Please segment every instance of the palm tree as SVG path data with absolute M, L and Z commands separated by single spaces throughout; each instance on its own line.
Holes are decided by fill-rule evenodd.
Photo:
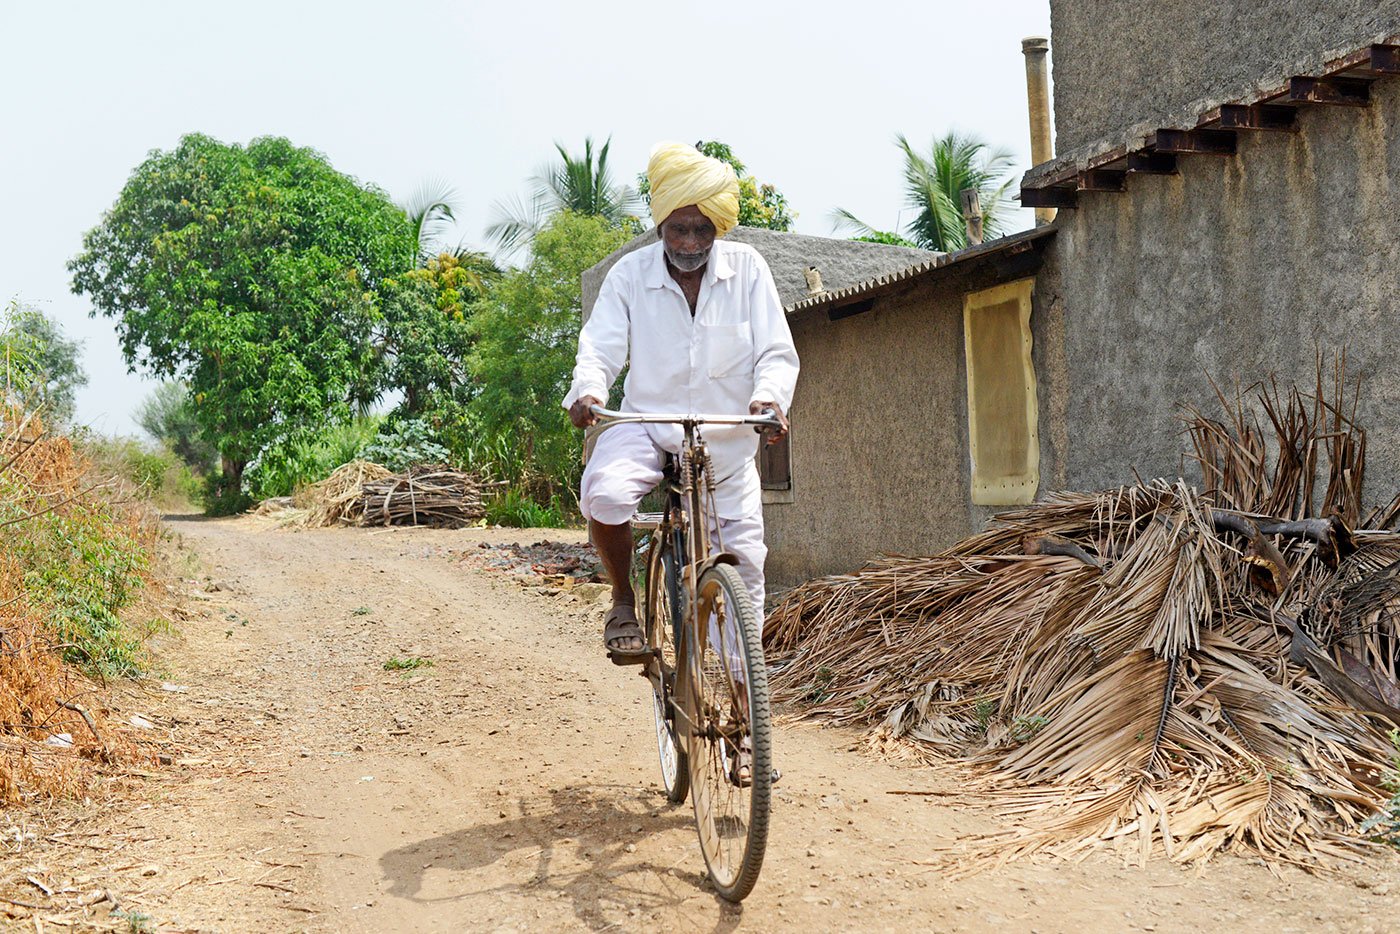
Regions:
M 967 246 L 966 227 L 961 211 L 960 192 L 968 187 L 977 189 L 981 200 L 984 236 L 988 239 L 1001 235 L 1005 226 L 1005 214 L 1012 206 L 1007 193 L 1013 181 L 1014 155 L 1007 149 L 990 149 L 986 143 L 971 135 L 963 135 L 954 131 L 934 140 L 929 155 L 917 153 L 902 134 L 896 140 L 904 155 L 904 183 L 908 204 L 917 213 L 905 227 L 904 235 L 920 248 L 948 253 Z M 839 207 L 832 215 L 836 229 L 852 230 L 872 238 L 882 233 Z
M 436 178 L 424 182 L 405 203 L 399 205 L 408 217 L 415 230 L 415 238 L 418 245 L 418 265 L 424 265 L 427 261 L 445 250 L 444 239 L 454 226 L 459 195 L 456 189 L 444 179 Z
M 535 187 L 528 206 L 516 199 L 509 203 L 496 202 L 494 209 L 497 219 L 487 227 L 487 236 L 495 241 L 502 253 L 509 255 L 530 242 L 551 216 L 561 211 L 602 217 L 621 227 L 641 209 L 640 197 L 629 185 L 613 183 L 608 166 L 609 138 L 595 154 L 593 140 L 585 138 L 584 156 L 575 159 L 559 142 L 555 144 L 561 161 L 542 166 L 532 178 Z

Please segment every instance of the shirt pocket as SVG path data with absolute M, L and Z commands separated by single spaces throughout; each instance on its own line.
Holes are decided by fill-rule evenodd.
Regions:
M 714 379 L 752 377 L 753 367 L 753 341 L 750 326 L 746 323 L 738 325 L 722 324 L 703 325 L 702 339 L 704 343 L 705 366 L 708 377 Z

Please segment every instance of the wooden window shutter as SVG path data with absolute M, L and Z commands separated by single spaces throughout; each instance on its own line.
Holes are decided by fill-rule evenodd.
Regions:
M 1037 430 L 1037 403 L 1030 320 L 1034 279 L 1026 279 L 965 295 L 964 322 L 972 503 L 982 505 L 1013 505 L 1033 502 L 1038 489 L 1039 444 Z

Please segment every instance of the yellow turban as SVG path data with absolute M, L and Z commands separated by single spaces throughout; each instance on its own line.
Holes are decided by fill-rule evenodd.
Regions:
M 652 217 L 658 226 L 678 208 L 694 204 L 715 225 L 717 237 L 722 237 L 738 224 L 739 190 L 737 176 L 729 164 L 704 155 L 692 146 L 679 143 L 660 143 L 652 150 L 647 171 L 650 187 Z

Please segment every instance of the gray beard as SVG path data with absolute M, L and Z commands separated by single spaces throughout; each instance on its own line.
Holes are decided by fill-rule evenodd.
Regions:
M 709 251 L 699 254 L 683 254 L 675 253 L 666 248 L 665 252 L 668 260 L 677 271 L 684 273 L 694 272 L 702 268 L 708 262 Z

